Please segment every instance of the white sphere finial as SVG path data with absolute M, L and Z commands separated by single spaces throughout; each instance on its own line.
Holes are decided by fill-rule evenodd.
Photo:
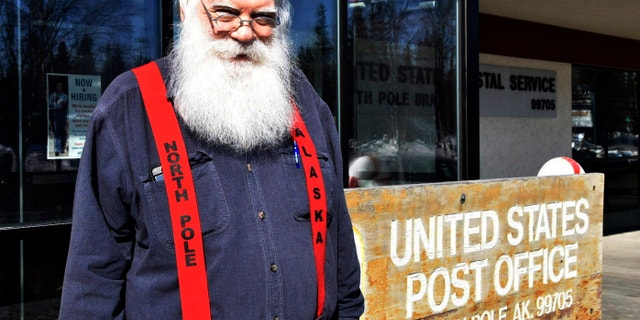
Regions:
M 584 174 L 585 172 L 578 162 L 568 157 L 557 157 L 551 159 L 544 164 L 538 173 L 538 177 L 545 176 L 567 175 L 576 174 Z

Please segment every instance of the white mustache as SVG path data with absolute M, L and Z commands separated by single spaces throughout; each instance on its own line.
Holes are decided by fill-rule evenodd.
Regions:
M 240 43 L 232 39 L 221 39 L 217 40 L 213 40 L 209 43 L 209 47 L 212 52 L 222 59 L 230 60 L 242 56 L 255 63 L 259 63 L 265 60 L 268 53 L 264 52 L 269 49 L 261 41 L 255 41 L 248 44 Z

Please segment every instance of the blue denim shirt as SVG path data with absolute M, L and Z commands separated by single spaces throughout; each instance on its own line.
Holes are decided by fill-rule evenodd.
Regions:
M 137 83 L 132 72 L 126 72 L 113 81 L 102 96 L 91 121 L 77 179 L 71 240 L 64 282 L 60 315 L 62 319 L 181 319 L 181 310 L 172 231 L 164 181 L 154 180 L 150 171 L 160 163 Z M 308 204 L 303 169 L 296 167 L 292 141 L 283 141 L 277 148 L 241 153 L 200 140 L 181 124 L 182 131 L 192 167 L 202 227 L 212 319 L 314 319 L 316 303 L 315 263 L 312 246 Z M 301 72 L 297 71 L 294 77 L 297 103 L 317 149 L 325 182 L 328 201 L 328 219 L 326 265 L 326 298 L 323 315 L 324 319 L 357 319 L 364 311 L 364 300 L 359 288 L 360 274 L 350 218 L 347 211 L 342 185 L 342 163 L 338 138 L 331 113 Z M 161 58 L 157 63 L 167 78 L 167 61 Z

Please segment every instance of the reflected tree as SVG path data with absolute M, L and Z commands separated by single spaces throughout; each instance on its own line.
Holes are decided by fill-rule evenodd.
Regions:
M 71 73 L 82 74 L 96 74 L 96 63 L 93 51 L 94 43 L 92 37 L 88 34 L 84 34 L 77 48 L 73 66 Z
M 422 30 L 425 32 L 421 42 L 425 45 L 433 48 L 434 56 L 434 81 L 436 100 L 440 106 L 436 110 L 436 114 L 438 141 L 441 142 L 441 146 L 449 156 L 453 156 L 458 152 L 454 149 L 455 145 L 447 145 L 446 141 L 451 137 L 455 137 L 457 125 L 456 112 L 456 86 L 457 80 L 456 69 L 457 44 L 456 9 L 457 3 L 454 1 L 440 1 L 436 7 L 431 10 L 425 12 L 426 17 L 425 22 L 430 25 Z
M 325 4 L 321 3 L 317 6 L 315 17 L 316 19 L 314 24 L 311 28 L 313 38 L 310 44 L 302 46 L 298 48 L 297 57 L 298 62 L 301 69 L 310 80 L 323 99 L 328 103 L 334 113 L 336 112 L 337 97 L 336 74 L 335 43 L 334 38 L 330 36 L 329 27 L 327 21 L 327 10 Z
M 118 35 L 130 36 L 133 28 L 132 12 L 140 11 L 134 8 L 142 3 L 122 0 L 95 0 L 91 1 L 75 0 L 24 0 L 20 1 L 0 1 L 0 93 L 4 107 L 0 112 L 0 117 L 10 119 L 9 123 L 17 123 L 14 119 L 18 119 L 18 109 L 21 104 L 25 132 L 30 133 L 32 128 L 46 127 L 46 100 L 47 92 L 46 73 L 84 73 L 95 74 L 97 70 L 105 70 L 99 66 L 107 59 L 96 60 L 96 48 L 105 48 Z M 44 144 L 47 138 L 41 134 L 25 134 L 26 145 Z M 13 141 L 17 144 L 18 125 L 7 130 L 14 137 Z M 18 96 L 20 86 L 30 90 L 22 90 L 23 96 Z
M 62 41 L 57 47 L 56 53 L 53 57 L 52 66 L 52 70 L 55 74 L 56 72 L 60 73 L 71 69 L 71 59 L 66 42 Z

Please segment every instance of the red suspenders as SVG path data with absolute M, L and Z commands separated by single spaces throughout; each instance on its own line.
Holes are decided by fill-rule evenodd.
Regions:
M 209 296 L 201 230 L 195 191 L 186 149 L 173 107 L 167 99 L 166 90 L 162 77 L 156 63 L 152 62 L 132 70 L 137 78 L 158 151 L 169 201 L 176 256 L 183 319 L 211 319 Z M 295 156 L 301 158 L 304 169 L 310 206 L 311 231 L 316 265 L 317 287 L 317 317 L 321 316 L 325 298 L 325 278 L 324 273 L 326 242 L 326 228 L 327 200 L 321 171 L 314 144 L 300 115 L 297 105 L 292 101 L 295 111 L 295 122 L 291 134 L 294 140 Z
M 155 63 L 150 63 L 143 66 L 133 69 L 138 81 L 153 133 L 158 151 L 165 183 L 171 217 L 182 308 L 183 319 L 211 319 L 211 316 L 201 229 L 195 192 L 189 161 L 180 129 L 171 104 L 167 101 L 166 90 L 162 77 Z
M 300 115 L 298 107 L 292 100 L 295 112 L 294 121 L 294 126 L 291 133 L 295 143 L 299 149 L 299 154 L 302 159 L 304 169 L 310 209 L 310 216 L 313 247 L 316 265 L 317 287 L 317 300 L 316 317 L 319 317 L 322 313 L 325 297 L 325 271 L 326 233 L 327 202 L 325 189 L 322 174 L 314 144 Z

